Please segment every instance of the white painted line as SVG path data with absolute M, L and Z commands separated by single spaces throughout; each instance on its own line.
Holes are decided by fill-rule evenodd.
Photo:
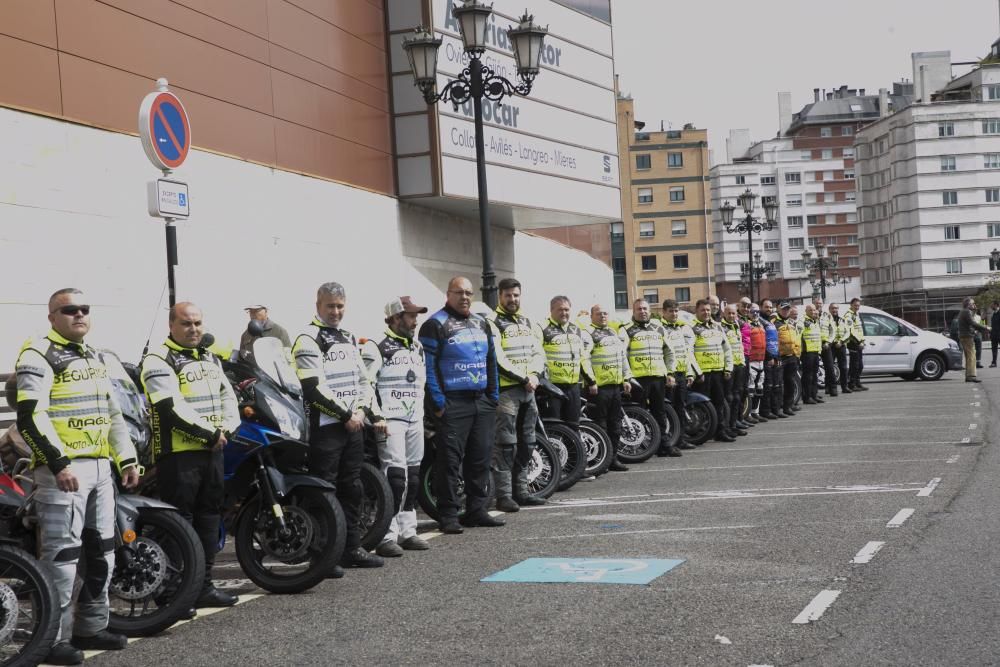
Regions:
M 941 426 L 893 426 L 891 431 L 906 431 L 910 430 L 917 431 L 942 430 L 950 430 L 954 426 L 943 425 Z M 791 435 L 816 435 L 816 429 L 797 431 L 790 431 L 782 429 L 779 433 L 769 435 L 769 437 Z M 863 432 L 870 433 L 873 427 L 869 426 L 868 427 L 850 428 L 840 428 L 839 430 L 843 432 Z
M 871 541 L 864 546 L 854 557 L 851 562 L 853 564 L 864 564 L 870 562 L 876 553 L 881 550 L 885 543 L 880 541 Z
M 955 463 L 960 459 L 960 455 L 959 454 L 955 454 L 947 460 L 944 462 L 947 464 L 951 464 Z
M 934 462 L 945 461 L 946 459 L 935 458 L 931 459 L 878 460 L 851 460 L 808 462 L 766 464 L 722 466 L 688 467 L 678 467 L 662 469 L 652 469 L 636 468 L 620 474 L 628 475 L 637 474 L 654 474 L 676 472 L 737 469 L 811 466 L 859 464 L 890 464 L 916 462 Z
M 971 405 L 969 406 L 977 407 L 981 407 L 981 402 L 973 402 L 969 404 Z
M 792 622 L 794 624 L 806 624 L 819 619 L 830 605 L 839 597 L 841 591 L 837 590 L 824 590 L 819 593 L 800 613 Z
M 655 493 L 647 493 L 628 495 L 599 496 L 562 500 L 550 500 L 550 504 L 570 507 L 595 501 L 608 500 L 624 500 L 679 496 L 700 495 L 716 497 L 725 497 L 744 496 L 751 493 L 818 490 L 822 491 L 833 490 L 847 491 L 874 490 L 895 487 L 923 487 L 926 482 L 886 483 L 874 485 L 821 485 L 790 487 L 766 487 L 702 491 L 682 491 Z
M 814 444 L 807 442 L 801 442 L 797 444 L 751 447 L 753 446 L 726 448 L 712 446 L 708 449 L 699 448 L 685 453 L 685 456 L 702 456 L 708 454 L 751 451 L 774 450 L 802 448 L 855 447 L 878 447 L 903 446 L 912 447 L 956 444 L 955 441 L 929 441 L 915 442 L 911 440 L 901 442 L 861 443 Z M 767 438 L 774 437 L 770 433 Z
M 904 508 L 899 511 L 886 525 L 887 528 L 897 528 L 902 526 L 910 516 L 912 516 L 915 510 L 912 508 Z
M 969 427 L 969 430 L 974 430 L 976 429 L 978 425 L 975 423 L 971 423 Z
M 625 531 L 610 530 L 597 533 L 586 533 L 566 535 L 555 535 L 547 536 L 518 538 L 518 541 L 531 541 L 557 539 L 572 539 L 588 537 L 613 537 L 621 535 L 648 534 L 678 532 L 697 532 L 731 530 L 744 530 L 758 528 L 754 525 L 732 525 L 730 526 L 710 526 L 700 527 L 678 528 L 649 529 Z
M 729 645 L 733 642 L 726 637 L 718 634 L 715 634 L 714 640 L 724 645 Z
M 981 416 L 981 413 L 979 412 L 974 412 L 972 416 L 975 418 L 977 418 Z
M 424 533 L 420 533 L 420 537 L 425 540 L 430 540 L 442 536 L 443 534 L 442 532 L 435 530 L 436 531 L 431 531 Z
M 963 444 L 967 444 L 971 442 L 971 438 L 967 437 L 963 438 L 962 437 L 961 443 Z
M 927 485 L 917 493 L 917 497 L 927 497 L 931 495 L 931 494 L 941 481 L 941 478 L 932 478 Z

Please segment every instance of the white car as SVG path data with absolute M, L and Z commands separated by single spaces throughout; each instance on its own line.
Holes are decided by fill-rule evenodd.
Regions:
M 912 324 L 878 309 L 862 305 L 860 311 L 865 337 L 863 375 L 876 375 L 893 374 L 908 379 L 938 380 L 948 370 L 959 370 L 963 368 L 963 359 L 961 351 L 956 342 L 941 334 L 923 330 Z M 845 304 L 839 307 L 842 314 L 847 312 L 849 306 Z

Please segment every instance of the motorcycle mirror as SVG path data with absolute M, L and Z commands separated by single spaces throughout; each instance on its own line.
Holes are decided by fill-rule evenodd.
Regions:
M 199 347 L 204 348 L 208 348 L 215 344 L 215 337 L 210 333 L 205 333 L 202 338 L 200 344 L 199 342 Z
M 264 330 L 263 326 L 260 321 L 255 319 L 249 321 L 247 328 L 248 333 L 255 337 L 262 337 L 264 334 Z
M 5 384 L 5 396 L 7 404 L 10 408 L 16 412 L 16 397 L 17 393 L 16 382 L 16 374 L 12 374 L 7 380 Z

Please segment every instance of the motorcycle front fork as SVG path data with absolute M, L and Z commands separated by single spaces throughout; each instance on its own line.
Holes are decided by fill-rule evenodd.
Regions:
M 258 485 L 263 496 L 264 504 L 268 506 L 278 524 L 280 531 L 285 532 L 287 528 L 282 508 L 278 501 L 270 480 L 265 464 L 264 458 L 258 452 L 257 457 L 258 466 L 257 473 L 257 479 Z

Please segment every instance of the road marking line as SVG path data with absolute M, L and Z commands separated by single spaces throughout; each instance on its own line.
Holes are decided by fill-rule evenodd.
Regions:
M 944 425 L 940 426 L 916 426 L 912 427 L 906 426 L 896 426 L 892 427 L 892 431 L 909 430 L 919 431 L 938 430 L 951 430 L 953 426 Z M 816 429 L 811 430 L 795 431 L 789 431 L 783 430 L 779 433 L 768 436 L 773 437 L 779 435 L 801 435 L 805 434 L 812 435 L 816 435 Z M 851 428 L 841 428 L 840 431 L 857 432 L 871 432 L 872 426 L 867 427 Z
M 972 416 L 975 418 L 977 418 L 981 416 L 981 413 L 979 412 L 974 412 Z
M 628 475 L 635 474 L 644 474 L 691 471 L 762 468 L 831 465 L 856 464 L 888 464 L 918 462 L 936 462 L 943 461 L 947 459 L 936 458 L 930 459 L 888 460 L 862 460 L 807 462 L 771 464 L 693 467 L 658 469 L 635 469 L 622 473 L 615 473 Z
M 947 460 L 944 462 L 947 464 L 951 464 L 955 463 L 959 460 L 960 456 L 959 454 L 955 454 Z
M 981 407 L 981 402 L 973 402 L 969 404 L 971 405 L 969 406 L 977 407 Z
M 917 497 L 927 497 L 931 495 L 931 494 L 941 481 L 941 478 L 932 478 L 927 485 L 917 493 Z
M 422 533 L 418 536 L 425 540 L 430 540 L 442 536 L 443 534 L 442 532 L 435 530 L 424 533 Z
M 838 598 L 841 593 L 839 590 L 824 590 L 819 593 L 800 613 L 792 622 L 794 624 L 806 624 L 819 619 L 830 605 Z
M 731 640 L 724 636 L 719 634 L 715 634 L 714 640 L 724 645 L 728 645 L 733 644 Z
M 975 423 L 971 423 L 969 427 L 969 430 L 974 430 L 976 429 L 978 425 Z
M 687 452 L 684 456 L 701 456 L 707 454 L 749 451 L 774 450 L 798 448 L 857 447 L 908 446 L 919 446 L 950 445 L 957 444 L 953 441 L 926 441 L 922 442 L 904 441 L 904 442 L 870 443 L 819 444 L 807 443 L 756 447 L 712 448 L 705 450 L 700 448 L 696 450 Z M 769 438 L 774 436 L 768 434 Z
M 914 512 L 914 508 L 904 508 L 899 511 L 886 525 L 887 528 L 896 528 L 901 527 Z
M 874 485 L 835 485 L 788 487 L 765 487 L 736 489 L 712 491 L 682 491 L 655 493 L 647 493 L 628 495 L 602 496 L 563 500 L 552 500 L 551 503 L 571 507 L 583 503 L 606 500 L 622 500 L 692 495 L 729 496 L 733 497 L 755 492 L 801 491 L 816 490 L 845 490 L 852 491 L 878 489 L 894 487 L 923 487 L 925 482 L 908 482 L 906 483 L 886 483 Z
M 680 528 L 645 529 L 641 530 L 621 531 L 573 534 L 569 535 L 559 535 L 518 538 L 518 541 L 531 541 L 555 539 L 572 539 L 586 537 L 604 537 L 635 534 L 645 534 L 679 532 L 696 532 L 726 530 L 739 530 L 754 529 L 758 527 L 754 525 L 732 525 L 730 526 L 715 526 Z
M 854 557 L 851 562 L 853 564 L 862 564 L 869 563 L 877 552 L 881 550 L 885 543 L 881 541 L 871 541 L 864 546 Z
M 963 444 L 967 444 L 971 442 L 971 438 L 967 437 L 963 438 L 962 437 L 961 443 Z

